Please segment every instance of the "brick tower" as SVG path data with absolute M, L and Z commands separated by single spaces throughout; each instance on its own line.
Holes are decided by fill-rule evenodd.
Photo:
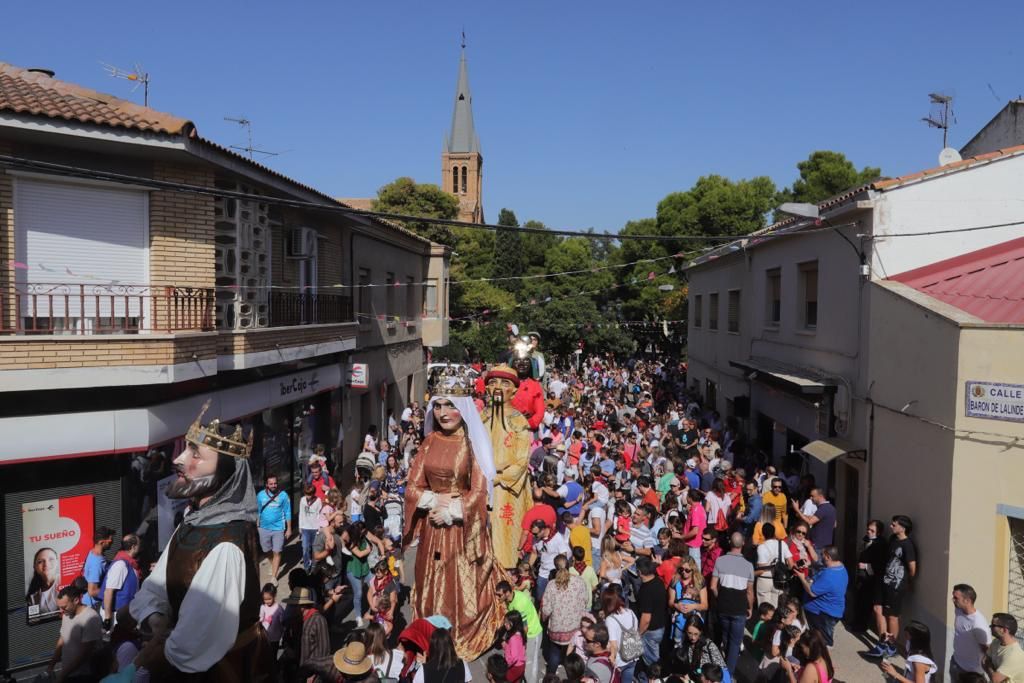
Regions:
M 485 220 L 482 203 L 482 155 L 473 120 L 472 103 L 465 53 L 465 43 L 463 43 L 450 133 L 445 137 L 442 155 L 442 189 L 454 195 L 459 201 L 458 220 L 482 224 Z

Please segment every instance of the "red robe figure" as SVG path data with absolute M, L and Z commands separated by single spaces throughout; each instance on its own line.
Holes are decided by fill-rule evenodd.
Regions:
M 536 430 L 543 420 L 545 409 L 544 392 L 539 382 L 531 377 L 532 371 L 532 360 L 528 357 L 514 359 L 512 364 L 521 380 L 518 389 L 512 400 L 512 406 L 526 418 L 531 430 Z

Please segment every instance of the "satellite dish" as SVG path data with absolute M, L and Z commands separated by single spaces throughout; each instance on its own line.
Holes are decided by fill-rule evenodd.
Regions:
M 940 166 L 948 165 L 962 160 L 962 158 L 958 151 L 952 148 L 946 147 L 940 152 L 939 161 Z

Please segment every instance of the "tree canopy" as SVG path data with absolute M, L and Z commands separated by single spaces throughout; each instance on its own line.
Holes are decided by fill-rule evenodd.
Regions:
M 805 160 L 797 163 L 799 178 L 788 188 L 783 189 L 780 193 L 779 203 L 786 202 L 816 203 L 855 187 L 877 179 L 881 176 L 881 169 L 877 167 L 865 167 L 859 171 L 843 153 L 831 151 L 815 151 Z

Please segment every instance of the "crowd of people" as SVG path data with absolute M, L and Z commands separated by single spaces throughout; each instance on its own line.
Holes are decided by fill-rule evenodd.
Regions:
M 488 682 L 599 683 L 744 681 L 830 683 L 838 674 L 830 654 L 838 621 L 845 618 L 851 629 L 874 630 L 877 643 L 866 653 L 891 680 L 921 683 L 939 679 L 927 625 L 903 619 L 904 601 L 919 567 L 910 517 L 869 521 L 857 558 L 844 558 L 835 544 L 837 511 L 827 490 L 799 468 L 778 468 L 746 439 L 738 422 L 703 407 L 687 386 L 684 365 L 593 357 L 577 371 L 547 371 L 541 415 L 529 414 L 529 456 L 524 465 L 529 504 L 514 530 L 512 551 L 483 583 L 458 589 L 489 592 L 474 610 L 493 603 L 501 607 L 500 623 L 481 649 Z M 330 471 L 322 448 L 309 459 L 297 514 L 302 563 L 287 573 L 288 599 L 276 601 L 281 552 L 292 530 L 293 504 L 270 475 L 256 497 L 260 549 L 266 554 L 271 580 L 263 586 L 259 622 L 276 653 L 278 681 L 471 681 L 465 655 L 466 627 L 438 613 L 403 619 L 403 608 L 419 590 L 419 604 L 441 604 L 451 596 L 433 595 L 424 603 L 423 588 L 402 565 L 406 550 L 455 564 L 427 527 L 410 525 L 410 518 L 423 508 L 425 426 L 467 408 L 433 400 L 425 410 L 413 402 L 379 434 L 375 426 L 367 431 L 353 472 Z M 80 581 L 59 592 L 64 622 L 51 666 L 63 662 L 59 680 L 91 680 L 134 659 L 145 635 L 117 624 L 139 587 L 138 539 L 127 534 L 109 568 L 102 558 L 113 540 L 111 530 L 101 529 Z M 949 671 L 953 681 L 1024 681 L 1024 653 L 1016 639 L 1017 623 L 1010 614 L 994 614 L 990 624 L 973 606 L 977 597 L 970 585 L 958 584 L 951 592 L 957 618 Z M 453 519 L 430 509 L 431 528 L 451 528 Z M 496 399 L 485 391 L 475 398 L 478 412 Z M 97 661 L 104 631 L 108 633 L 107 663 Z M 459 509 L 454 521 L 470 524 L 469 511 Z M 459 537 L 458 544 L 475 544 L 475 537 Z M 905 663 L 898 667 L 890 660 L 899 653 Z M 449 585 L 432 575 L 431 586 Z M 353 481 L 344 493 L 337 481 Z M 134 680 L 149 680 L 141 669 Z

